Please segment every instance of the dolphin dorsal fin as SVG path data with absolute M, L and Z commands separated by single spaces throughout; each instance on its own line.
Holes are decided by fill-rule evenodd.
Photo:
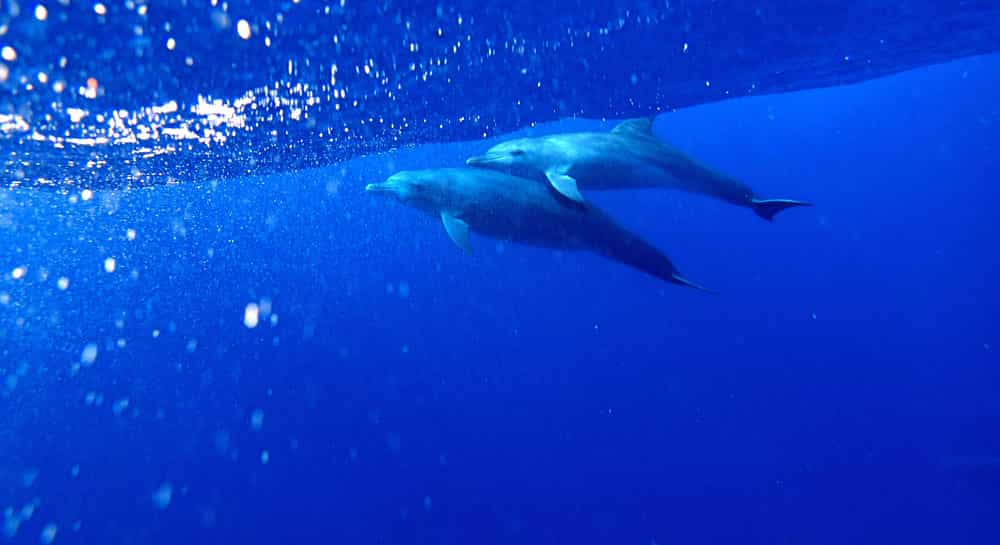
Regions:
M 652 129 L 653 117 L 645 117 L 626 120 L 620 123 L 613 128 L 611 132 L 618 135 L 639 138 L 653 138 Z
M 446 212 L 442 211 L 440 215 L 446 232 L 456 245 L 468 254 L 472 254 L 472 248 L 469 236 L 469 227 L 466 222 Z

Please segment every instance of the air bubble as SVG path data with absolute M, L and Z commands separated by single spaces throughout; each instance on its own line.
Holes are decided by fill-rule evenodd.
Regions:
M 255 303 L 248 303 L 245 308 L 244 313 L 243 322 L 246 327 L 251 329 L 257 327 L 259 320 L 260 311 L 259 306 Z
M 159 509 L 165 509 L 171 504 L 173 489 L 171 483 L 164 483 L 152 493 L 152 500 L 155 506 Z
M 260 409 L 255 409 L 251 415 L 251 427 L 254 431 L 258 431 L 262 428 L 264 419 L 264 412 Z
M 81 352 L 80 361 L 84 366 L 88 366 L 92 365 L 95 361 L 97 357 L 98 353 L 98 347 L 96 343 L 91 342 L 86 345 Z
M 53 523 L 48 523 L 43 529 L 40 536 L 40 542 L 44 545 L 48 545 L 52 543 L 56 536 L 58 532 L 58 526 Z

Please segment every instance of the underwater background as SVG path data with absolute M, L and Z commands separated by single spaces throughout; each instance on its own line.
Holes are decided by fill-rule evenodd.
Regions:
M 779 543 L 1000 543 L 1000 289 L 997 285 L 1000 187 L 1000 56 L 986 54 L 1000 45 L 999 17 L 988 1 L 936 12 L 933 3 L 853 3 L 853 11 L 819 1 L 811 9 L 721 2 L 518 5 L 293 3 L 76 3 L 5 3 L 0 36 L 0 147 L 4 162 L 0 205 L 0 543 L 634 543 L 638 544 Z M 673 286 L 593 255 L 534 248 L 473 236 L 474 255 L 459 252 L 436 219 L 363 191 L 399 170 L 453 166 L 511 136 L 609 129 L 622 118 L 657 112 L 656 136 L 768 194 L 815 202 L 765 223 L 745 209 L 674 191 L 589 192 L 588 197 L 668 254 L 686 276 L 719 292 L 713 295 Z

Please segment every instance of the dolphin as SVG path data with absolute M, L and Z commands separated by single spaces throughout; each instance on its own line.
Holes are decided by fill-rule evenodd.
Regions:
M 652 118 L 640 118 L 623 121 L 609 132 L 588 132 L 557 134 L 534 138 L 523 138 L 503 142 L 492 147 L 483 155 L 469 158 L 466 165 L 508 171 L 520 176 L 543 177 L 562 195 L 578 203 L 585 202 L 580 189 L 610 189 L 668 187 L 711 196 L 738 205 L 751 208 L 757 215 L 769 221 L 779 212 L 788 208 L 812 205 L 806 202 L 787 199 L 763 199 L 745 183 L 704 166 L 656 138 L 651 132 Z
M 654 277 L 673 283 L 709 291 L 681 276 L 666 255 L 644 240 L 620 226 L 598 208 L 586 203 L 576 205 L 566 202 L 546 185 L 493 170 L 460 168 L 435 169 L 397 172 L 382 183 L 367 184 L 366 192 L 387 194 L 406 204 L 440 218 L 447 233 L 454 243 L 467 253 L 471 253 L 470 230 L 495 239 L 507 240 L 536 246 L 569 250 L 588 250 L 637 269 Z

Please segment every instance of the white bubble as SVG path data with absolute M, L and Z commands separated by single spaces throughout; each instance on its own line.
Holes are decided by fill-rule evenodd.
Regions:
M 27 271 L 26 267 L 21 266 L 14 268 L 11 272 L 11 277 L 15 280 L 23 279 Z
M 93 8 L 95 13 L 102 16 L 107 14 L 107 10 L 106 6 L 102 3 L 96 3 Z
M 32 502 L 27 504 L 23 506 L 20 513 L 22 520 L 30 520 L 33 516 L 37 507 L 36 503 Z M 36 497 L 36 501 L 38 501 Z
M 168 50 L 174 50 L 176 46 L 176 41 L 175 39 L 171 37 L 166 42 L 166 46 Z
M 113 404 L 112 409 L 115 415 L 119 415 L 123 413 L 128 407 L 130 402 L 128 398 L 124 398 L 117 401 Z
M 251 28 L 249 22 L 243 19 L 240 19 L 237 24 L 237 30 L 238 34 L 242 39 L 246 40 L 250 39 L 251 35 Z
M 65 291 L 64 290 L 68 289 L 70 281 L 67 277 L 60 277 L 57 282 L 57 287 L 61 290 Z
M 37 20 L 42 21 L 46 21 L 48 14 L 47 8 L 43 5 L 40 4 L 35 7 L 34 14 Z
M 84 189 L 81 193 L 81 199 L 85 201 L 90 201 L 93 197 L 93 191 L 88 189 Z
M 11 514 L 11 516 L 5 516 L 3 530 L 5 537 L 9 539 L 15 537 L 19 529 L 21 522 L 20 518 Z
M 38 476 L 40 472 L 37 468 L 32 468 L 25 471 L 22 477 L 22 483 L 24 487 L 31 487 L 34 483 Z
M 259 306 L 255 303 L 248 303 L 245 308 L 243 322 L 247 328 L 254 328 L 258 325 L 259 319 Z
M 113 273 L 116 269 L 116 261 L 114 257 L 109 257 L 104 260 L 104 270 L 108 273 Z
M 272 310 L 272 303 L 270 298 L 264 297 L 259 301 L 259 307 L 260 315 L 266 318 L 266 317 L 270 315 Z
M 0 51 L 0 55 L 5 61 L 12 62 L 17 59 L 17 53 L 15 49 L 10 46 L 4 46 Z
M 137 233 L 135 229 L 129 228 L 126 232 L 126 238 L 131 241 L 136 239 Z
M 171 503 L 173 490 L 171 483 L 164 483 L 152 493 L 152 500 L 155 506 L 160 509 L 166 509 Z
M 262 428 L 264 419 L 264 413 L 261 409 L 257 409 L 252 412 L 251 417 L 251 427 L 254 431 L 258 431 Z
M 40 542 L 44 545 L 48 545 L 52 543 L 56 536 L 58 531 L 58 526 L 53 523 L 49 523 L 42 530 L 40 538 Z
M 93 364 L 97 358 L 98 352 L 98 347 L 96 343 L 91 342 L 86 345 L 83 349 L 81 353 L 80 359 L 81 363 L 85 366 L 89 366 Z

